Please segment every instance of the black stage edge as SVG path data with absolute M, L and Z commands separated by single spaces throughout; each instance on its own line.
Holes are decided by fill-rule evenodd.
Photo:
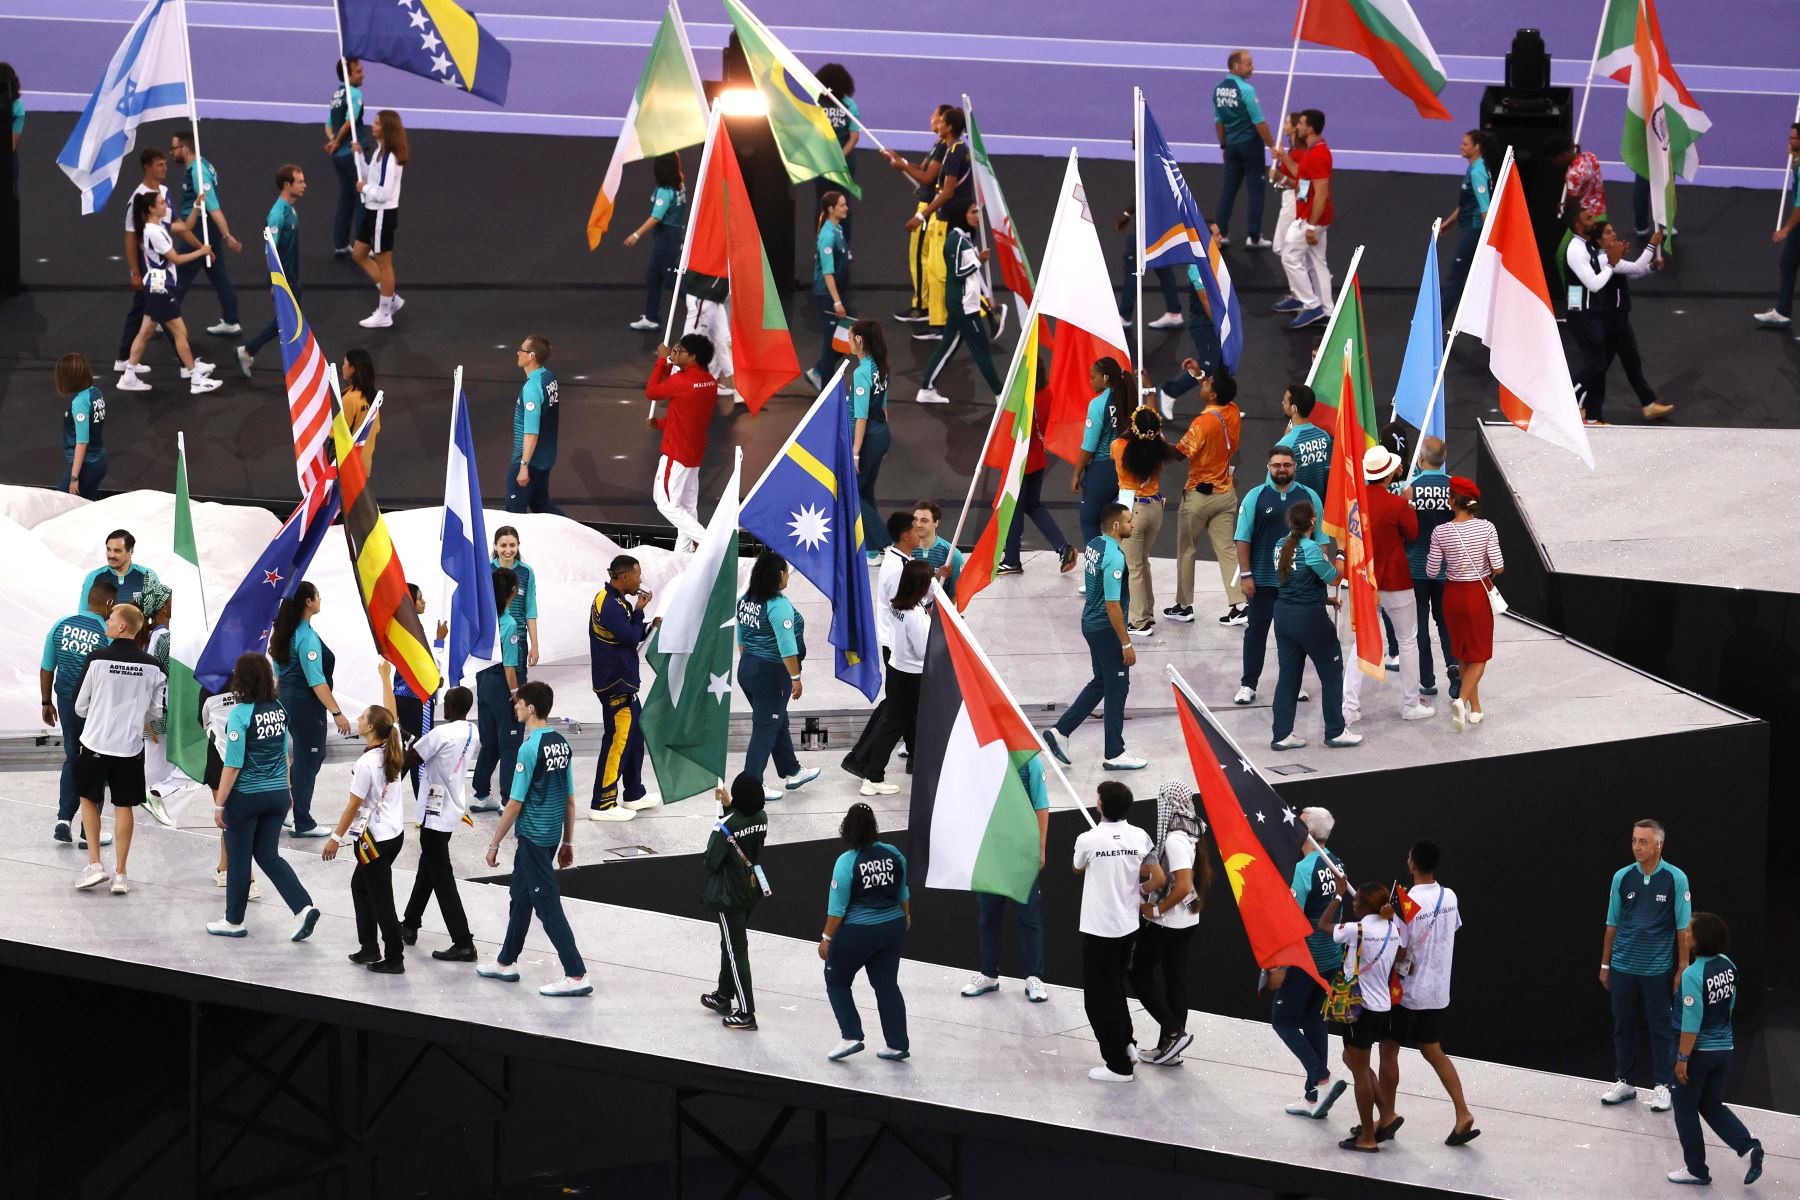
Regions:
M 1750 979 L 1763 978 L 1765 881 L 1760 854 L 1746 861 L 1745 846 L 1760 846 L 1766 820 L 1768 726 L 1751 722 L 1666 736 L 1346 776 L 1280 780 L 1275 788 L 1294 807 L 1324 806 L 1338 819 L 1332 843 L 1357 882 L 1404 879 L 1406 849 L 1422 837 L 1453 849 L 1443 864 L 1443 880 L 1460 894 L 1467 924 L 1458 936 L 1458 966 L 1445 1043 L 1453 1053 L 1598 1077 L 1610 1070 L 1610 1009 L 1595 977 L 1611 873 L 1630 862 L 1630 826 L 1650 814 L 1676 829 L 1703 830 L 1670 856 L 1693 880 L 1696 906 L 1728 915 L 1735 958 Z M 1217 860 L 1203 918 L 1189 995 L 1196 1009 L 1229 1016 L 1266 1020 L 1267 1004 L 1255 995 L 1257 970 Z M 705 874 L 697 854 L 575 868 L 559 876 L 567 895 L 705 919 L 698 903 Z M 829 874 L 842 842 L 769 844 L 762 859 L 775 893 L 755 911 L 754 928 L 811 941 L 822 929 Z M 1079 812 L 1053 812 L 1042 885 L 1048 981 L 1080 988 L 1079 879 L 1069 867 L 1073 841 L 1087 826 Z M 978 960 L 974 902 L 967 893 L 921 888 L 914 882 L 907 956 L 973 973 Z M 1135 782 L 1134 822 L 1154 829 L 1154 788 L 1165 775 L 1187 772 L 1184 763 L 1150 768 Z M 1521 1010 L 1520 974 L 1570 982 L 1553 1003 Z M 1600 1054 L 1595 1065 L 1575 1064 L 1561 1048 L 1549 1062 L 1534 1057 L 1534 1046 L 1580 1040 Z M 1001 971 L 1016 978 L 1020 970 L 1010 924 Z M 1739 1013 L 1751 1016 L 1757 998 L 1745 992 Z M 904 853 L 910 837 L 903 830 L 890 836 Z M 1743 798 L 1728 806 L 1717 803 L 1721 794 Z

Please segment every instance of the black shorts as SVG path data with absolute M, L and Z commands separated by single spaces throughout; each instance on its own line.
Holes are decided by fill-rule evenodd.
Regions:
M 1440 1026 L 1444 1009 L 1413 1009 L 1402 1007 L 1392 1010 L 1389 1036 L 1405 1047 L 1416 1049 L 1423 1045 L 1441 1043 Z
M 395 246 L 399 214 L 397 209 L 380 210 L 365 208 L 361 216 L 356 240 L 368 244 L 373 254 L 391 252 Z
M 169 269 L 166 289 L 163 293 L 150 292 L 147 287 L 144 294 L 144 312 L 147 317 L 158 324 L 165 325 L 182 317 L 180 305 L 175 293 L 175 272 Z
M 143 751 L 128 757 L 99 754 L 83 746 L 79 751 L 75 766 L 75 780 L 80 798 L 103 803 L 109 793 L 114 806 L 120 808 L 134 807 L 144 802 L 146 792 Z
M 1333 1030 L 1343 1036 L 1346 1046 L 1367 1050 L 1372 1049 L 1377 1042 L 1390 1038 L 1390 1011 L 1372 1011 L 1365 1008 L 1354 1023 L 1335 1026 Z

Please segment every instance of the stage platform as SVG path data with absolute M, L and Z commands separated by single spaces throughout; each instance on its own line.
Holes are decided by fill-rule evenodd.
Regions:
M 222 895 L 209 881 L 216 843 L 206 832 L 143 827 L 132 852 L 132 896 L 73 890 L 77 853 L 42 836 L 42 799 L 20 798 L 10 777 L 0 814 L 0 957 L 8 966 L 177 997 L 194 1015 L 187 1036 L 203 1037 L 202 1016 L 237 1008 L 394 1039 L 422 1039 L 457 1053 L 554 1062 L 565 1068 L 683 1092 L 715 1092 L 906 1128 L 978 1137 L 1322 1197 L 1590 1197 L 1601 1189 L 1645 1196 L 1675 1192 L 1661 1177 L 1680 1162 L 1670 1118 L 1636 1104 L 1603 1109 L 1593 1081 L 1464 1061 L 1459 1064 L 1483 1137 L 1462 1151 L 1439 1145 L 1452 1117 L 1427 1067 L 1409 1051 L 1403 1058 L 1400 1108 L 1409 1126 L 1380 1156 L 1347 1155 L 1334 1145 L 1355 1118 L 1348 1099 L 1322 1124 L 1286 1116 L 1279 1109 L 1299 1091 L 1292 1062 L 1266 1026 L 1197 1014 L 1189 1023 L 1197 1039 L 1182 1068 L 1143 1068 L 1131 1087 L 1102 1087 L 1084 1076 L 1096 1058 L 1076 992 L 1055 988 L 1049 1004 L 1025 1005 L 1016 980 L 976 1003 L 955 995 L 962 974 L 910 960 L 902 968 L 914 1057 L 900 1065 L 874 1059 L 880 1041 L 869 1011 L 870 1052 L 836 1065 L 823 1057 L 836 1038 L 812 943 L 752 932 L 762 1030 L 732 1035 L 695 1003 L 716 969 L 716 930 L 704 922 L 570 900 L 569 915 L 597 990 L 592 998 L 552 1002 L 533 990 L 559 973 L 552 953 L 536 931 L 521 961 L 524 984 L 510 987 L 427 957 L 446 940 L 429 920 L 404 977 L 375 977 L 342 961 L 354 944 L 346 863 L 288 854 L 326 916 L 306 945 L 286 941 L 292 919 L 272 896 L 251 905 L 247 940 L 208 938 L 201 927 L 219 913 Z M 1761 1193 L 1786 1196 L 1800 1185 L 1800 1118 L 1749 1109 L 1742 1115 L 1769 1152 Z M 464 886 L 463 897 L 484 953 L 502 933 L 508 896 L 500 887 Z M 179 1139 L 139 1175 L 158 1194 L 198 1194 Z M 80 1164 L 36 1165 L 42 1179 L 61 1171 L 120 1186 L 105 1148 Z M 307 1165 L 293 1150 L 244 1167 L 272 1179 L 304 1179 Z M 1714 1145 L 1715 1170 L 1724 1181 L 1738 1165 Z M 166 1104 L 178 1107 L 181 1081 L 168 1079 Z M 653 1161 L 658 1150 L 639 1144 L 634 1157 Z M 483 1144 L 472 1138 L 459 1151 L 480 1156 Z M 412 878 L 400 869 L 394 883 L 402 893 Z M 1139 1014 L 1140 1040 L 1154 1034 Z

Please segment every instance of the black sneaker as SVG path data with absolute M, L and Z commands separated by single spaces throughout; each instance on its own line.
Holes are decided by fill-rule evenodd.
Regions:
M 758 1027 L 754 1014 L 740 1012 L 724 1017 L 721 1022 L 724 1027 L 730 1030 L 745 1031 L 755 1031 Z
M 58 842 L 67 844 L 73 841 L 70 822 L 58 820 L 53 827 L 53 839 Z
M 704 993 L 700 998 L 700 1004 L 709 1010 L 722 1015 L 731 1016 L 733 1009 L 733 1002 L 731 998 L 720 993 Z
M 1144 621 L 1144 622 L 1128 624 L 1128 632 L 1132 637 L 1147 638 L 1154 636 L 1154 620 Z
M 455 943 L 448 949 L 432 951 L 433 960 L 451 962 L 478 962 L 478 953 L 472 942 Z
M 919 308 L 910 308 L 894 314 L 894 320 L 905 323 L 917 323 L 927 321 L 929 315 L 926 310 Z
M 1218 625 L 1225 626 L 1246 625 L 1248 620 L 1248 610 L 1246 605 L 1231 605 L 1226 612 L 1218 620 Z
M 404 922 L 401 925 L 401 933 L 403 942 L 408 946 L 416 945 L 420 926 Z
M 385 957 L 369 964 L 368 968 L 371 973 L 386 974 L 404 974 L 405 970 L 403 959 L 396 957 Z
M 1002 562 L 996 570 L 996 575 L 999 576 L 1022 574 L 1022 564 L 1006 563 Z
M 1077 560 L 1078 550 L 1072 545 L 1065 545 L 1059 553 L 1059 568 L 1065 572 L 1071 568 Z
M 1449 690 L 1449 695 L 1452 700 L 1460 698 L 1462 682 L 1460 666 L 1453 665 L 1446 668 L 1450 683 Z
M 1184 623 L 1192 623 L 1194 619 L 1192 606 L 1172 605 L 1162 610 L 1162 615 L 1173 621 Z
M 348 960 L 354 964 L 367 966 L 383 960 L 379 950 L 367 949 L 359 949 L 359 951 L 347 955 Z

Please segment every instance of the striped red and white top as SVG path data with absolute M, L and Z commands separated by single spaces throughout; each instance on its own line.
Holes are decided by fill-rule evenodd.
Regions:
M 1427 574 L 1430 579 L 1442 577 L 1450 581 L 1477 581 L 1485 578 L 1505 566 L 1495 527 L 1490 521 L 1478 517 L 1464 522 L 1449 521 L 1439 525 L 1433 530 L 1427 561 Z

